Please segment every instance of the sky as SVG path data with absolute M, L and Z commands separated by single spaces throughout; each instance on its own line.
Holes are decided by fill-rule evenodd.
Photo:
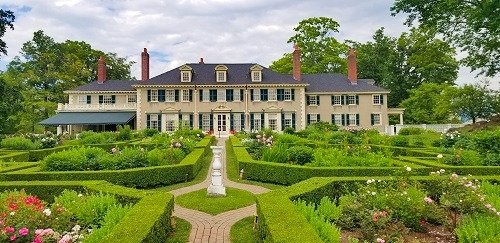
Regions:
M 116 53 L 120 56 L 136 62 L 132 67 L 132 75 L 140 79 L 140 52 L 146 47 L 150 54 L 150 78 L 186 63 L 198 62 L 200 57 L 204 58 L 205 63 L 257 63 L 267 66 L 287 52 L 292 52 L 292 45 L 286 42 L 293 34 L 293 29 L 302 19 L 321 16 L 333 18 L 340 24 L 339 32 L 334 35 L 339 40 L 370 41 L 375 30 L 385 26 L 386 35 L 397 36 L 408 29 L 404 24 L 405 15 L 391 16 L 390 10 L 393 0 L 366 0 L 362 1 L 338 0 L 166 0 L 60 0 L 52 1 L 38 0 L 3 0 L 0 4 L 0 8 L 13 10 L 16 16 L 15 31 L 8 30 L 3 38 L 8 48 L 8 55 L 0 57 L 0 70 L 4 70 L 6 66 L 20 51 L 22 44 L 32 39 L 34 31 L 41 30 L 59 42 L 69 39 L 87 42 L 95 49 Z M 456 83 L 460 84 L 477 82 L 482 79 L 465 67 L 461 67 Z M 492 88 L 499 89 L 499 76 L 491 78 Z

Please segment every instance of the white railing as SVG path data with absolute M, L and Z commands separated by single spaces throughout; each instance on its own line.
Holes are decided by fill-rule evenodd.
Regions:
M 66 104 L 59 103 L 58 106 L 58 111 L 95 111 L 116 110 L 133 110 L 135 111 L 137 107 L 136 103 L 114 104 L 70 104 L 64 103 Z
M 434 131 L 436 132 L 445 133 L 450 129 L 453 128 L 459 128 L 464 126 L 468 124 L 409 124 L 407 125 L 392 125 L 386 126 L 385 133 L 389 135 L 394 135 L 398 134 L 401 129 L 404 128 L 421 128 Z

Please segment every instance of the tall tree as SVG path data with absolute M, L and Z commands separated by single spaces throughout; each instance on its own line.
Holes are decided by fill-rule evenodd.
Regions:
M 14 13 L 12 12 L 13 11 L 0 9 L 0 52 L 4 54 L 5 56 L 7 53 L 7 47 L 5 42 L 1 39 L 4 35 L 8 27 L 9 28 L 13 31 L 14 27 L 13 23 L 15 19 Z
M 346 73 L 346 60 L 345 56 L 348 49 L 347 45 L 336 40 L 333 35 L 338 32 L 339 24 L 333 19 L 325 17 L 314 17 L 300 21 L 298 25 L 294 28 L 295 34 L 288 41 L 288 43 L 293 43 L 298 45 L 301 50 L 301 69 L 303 73 Z M 290 73 L 292 70 L 292 58 L 290 54 L 284 54 L 283 57 L 273 62 L 269 67 L 273 70 L 284 73 Z
M 406 108 L 404 114 L 406 122 L 412 124 L 429 124 L 446 123 L 450 122 L 454 114 L 450 106 L 450 101 L 451 95 L 455 93 L 456 88 L 447 84 L 425 83 L 417 88 L 410 91 L 410 96 L 401 103 L 402 107 Z
M 500 34 L 500 1 L 496 0 L 473 0 L 469 1 L 449 0 L 422 1 L 418 0 L 395 0 L 395 4 L 391 7 L 392 15 L 403 13 L 408 14 L 406 23 L 409 27 L 416 22 L 423 27 L 433 29 L 444 36 L 447 41 L 464 51 L 469 55 L 460 61 L 474 70 L 480 70 L 481 73 L 491 77 L 500 72 Z
M 453 84 L 457 76 L 459 66 L 454 57 L 455 55 L 454 49 L 445 42 L 435 38 L 433 34 L 421 29 L 413 29 L 407 33 L 402 33 L 398 39 L 384 35 L 384 27 L 375 32 L 373 38 L 374 42 L 358 43 L 353 42 L 353 46 L 357 49 L 358 57 L 359 78 L 374 78 L 377 84 L 390 90 L 389 99 L 388 103 L 390 107 L 398 107 L 403 100 L 408 98 L 410 94 L 409 91 L 420 86 L 423 83 Z
M 18 110 L 21 109 L 20 103 L 19 94 L 21 90 L 14 84 L 8 83 L 4 77 L 4 73 L 0 73 L 0 118 L 1 116 L 0 123 L 0 134 L 9 134 L 15 132 L 15 115 Z
M 119 57 L 114 53 L 105 53 L 102 51 L 93 49 L 90 45 L 82 41 L 75 41 L 69 40 L 59 43 L 42 31 L 38 31 L 34 33 L 33 39 L 23 44 L 21 53 L 21 57 L 15 57 L 8 65 L 5 77 L 9 83 L 16 83 L 22 85 L 22 105 L 23 109 L 16 115 L 18 128 L 27 131 L 32 131 L 37 122 L 47 117 L 53 112 L 58 103 L 64 103 L 67 99 L 63 91 L 96 80 L 97 60 L 100 56 L 105 56 L 108 68 L 107 79 L 127 80 L 131 79 L 130 74 L 130 68 L 133 62 L 129 62 L 124 58 Z
M 494 91 L 490 90 L 487 83 L 478 83 L 473 85 L 467 84 L 462 87 L 458 89 L 451 100 L 451 105 L 458 113 L 460 115 L 470 119 L 471 119 L 474 124 L 479 118 L 487 119 L 495 114 L 495 96 Z

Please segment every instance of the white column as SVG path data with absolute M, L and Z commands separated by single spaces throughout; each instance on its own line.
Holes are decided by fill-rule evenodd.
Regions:
M 223 148 L 223 146 L 210 146 L 213 151 L 213 156 L 214 160 L 213 161 L 212 168 L 211 183 L 207 189 L 207 191 L 208 195 L 217 196 L 224 196 L 226 195 L 226 191 L 224 185 L 223 187 L 221 168 L 222 170 L 221 156 Z
M 401 113 L 399 114 L 400 120 L 400 125 L 403 125 L 403 113 Z
M 57 128 L 57 135 L 61 135 L 63 133 L 62 129 L 63 131 L 62 126 L 63 125 L 58 125 Z

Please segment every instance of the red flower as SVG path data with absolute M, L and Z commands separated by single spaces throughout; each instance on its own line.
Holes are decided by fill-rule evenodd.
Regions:
M 16 203 L 10 203 L 8 208 L 9 208 L 10 211 L 15 211 L 18 207 Z
M 15 232 L 15 229 L 12 227 L 8 226 L 6 227 L 2 230 L 6 233 L 11 233 Z

